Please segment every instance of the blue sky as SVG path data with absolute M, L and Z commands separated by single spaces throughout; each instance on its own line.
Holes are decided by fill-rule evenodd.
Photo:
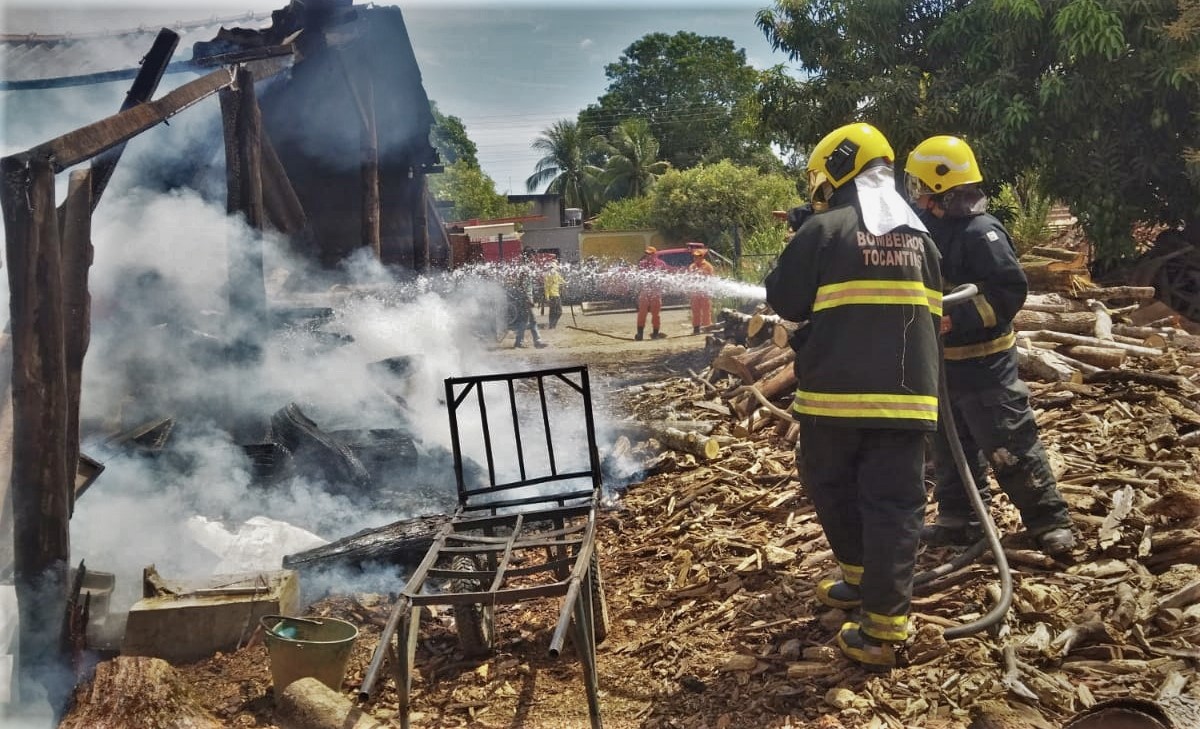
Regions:
M 587 3 L 560 0 L 552 5 L 524 0 L 427 0 L 397 3 L 403 10 L 428 94 L 444 112 L 461 117 L 478 148 L 481 164 L 501 192 L 526 193 L 524 181 L 532 172 L 537 156 L 529 146 L 538 133 L 558 119 L 571 118 L 605 90 L 604 65 L 617 60 L 622 50 L 647 33 L 687 31 L 728 37 L 746 51 L 749 64 L 761 69 L 787 60 L 774 51 L 754 24 L 755 12 L 770 2 L 742 0 L 661 0 L 635 5 L 629 2 Z M 287 0 L 220 0 L 215 4 L 199 4 L 192 0 L 157 0 L 152 7 L 135 9 L 113 0 L 76 0 L 54 6 L 34 0 L 0 0 L 4 13 L 3 32 L 53 32 L 123 28 L 227 16 L 246 11 L 268 11 L 285 5 Z

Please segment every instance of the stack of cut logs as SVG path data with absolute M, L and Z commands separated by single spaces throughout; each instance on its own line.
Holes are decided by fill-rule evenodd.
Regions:
M 1200 337 L 1180 328 L 1180 317 L 1158 303 L 1152 303 L 1154 288 L 1119 286 L 1081 290 L 1073 294 L 1031 294 L 1013 322 L 1017 337 L 1017 350 L 1022 377 L 1031 380 L 1077 384 L 1117 380 L 1164 386 L 1178 386 L 1183 378 L 1170 371 L 1180 366 L 1200 367 Z M 694 376 L 722 395 L 739 421 L 739 435 L 757 432 L 772 422 L 781 436 L 794 441 L 799 430 L 788 414 L 788 402 L 796 385 L 793 364 L 795 354 L 787 342 L 798 327 L 761 306 L 751 314 L 727 309 L 721 312 L 707 342 L 712 364 Z
M 765 306 L 750 314 L 728 309 L 722 311 L 718 318 L 719 332 L 709 336 L 708 348 L 716 353 L 709 367 L 696 376 L 712 387 L 728 376 L 732 381 L 723 392 L 732 414 L 743 421 L 735 431 L 735 435 L 745 436 L 773 424 L 780 436 L 794 443 L 800 429 L 789 414 L 787 404 L 777 405 L 776 401 L 790 399 L 796 383 L 793 365 L 795 354 L 788 341 L 798 327 L 769 312 Z
M 1146 358 L 1151 365 L 1162 360 L 1170 348 L 1192 353 L 1200 353 L 1200 338 L 1179 328 L 1180 318 L 1166 310 L 1166 316 L 1157 316 L 1161 306 L 1142 304 L 1155 296 L 1153 287 L 1120 287 L 1085 290 L 1073 297 L 1057 294 L 1031 295 L 1014 320 L 1021 368 L 1026 377 L 1053 382 L 1074 382 L 1093 381 L 1111 376 L 1104 373 L 1121 369 L 1129 358 Z M 1200 363 L 1200 354 L 1186 354 L 1184 360 L 1192 364 Z M 1113 306 L 1113 301 L 1135 301 L 1125 306 Z

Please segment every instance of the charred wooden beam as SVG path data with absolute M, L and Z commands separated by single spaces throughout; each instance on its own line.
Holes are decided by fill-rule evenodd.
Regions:
M 255 94 L 253 77 L 248 69 L 238 68 L 234 85 L 219 90 L 226 154 L 227 208 L 229 214 L 242 214 L 248 227 L 255 231 L 262 231 L 265 223 L 262 183 L 262 132 L 261 115 Z M 228 293 L 230 312 L 239 317 L 248 316 L 251 323 L 242 330 L 241 335 L 247 345 L 256 345 L 249 339 L 261 335 L 268 322 L 261 236 L 255 235 L 249 241 L 231 241 L 228 251 L 229 271 Z
M 96 188 L 93 170 L 75 170 L 69 177 L 68 195 L 64 204 L 62 246 L 64 325 L 64 346 L 67 386 L 67 464 L 78 464 L 80 459 L 79 418 L 83 361 L 90 343 L 90 313 L 89 270 L 93 262 L 94 251 L 91 239 L 91 216 Z M 72 487 L 70 503 L 73 514 L 75 491 Z
M 437 532 L 450 518 L 444 515 L 435 515 L 394 522 L 385 526 L 363 530 L 352 535 L 326 545 L 283 557 L 283 567 L 287 569 L 306 570 L 318 570 L 346 567 L 359 567 L 375 564 L 402 565 L 415 565 L 420 562 L 429 548 Z
M 143 59 L 138 73 L 119 111 L 125 111 L 150 100 L 154 95 L 176 49 L 180 38 L 178 34 L 164 27 L 159 33 L 147 54 Z M 91 167 L 91 209 L 95 210 L 123 153 L 126 143 L 122 142 L 94 158 Z
M 306 213 L 269 137 L 264 130 L 261 137 L 262 187 L 263 201 L 267 219 L 279 232 L 289 235 L 297 235 L 304 231 L 308 223 Z
M 53 171 L 57 173 L 121 144 L 213 94 L 232 83 L 232 73 L 227 69 L 220 69 L 180 87 L 156 101 L 140 105 L 80 128 L 28 150 L 27 155 L 50 160 Z
M 67 595 L 67 561 L 70 557 L 69 514 L 75 469 L 67 466 L 67 383 L 65 361 L 62 262 L 54 188 L 54 167 L 47 158 L 8 157 L 0 162 L 3 179 L 0 197 L 5 223 L 13 357 L 12 384 L 14 414 L 11 483 L 14 518 L 14 573 L 20 621 L 19 654 L 22 675 L 37 675 L 40 669 L 62 666 L 61 630 Z
M 361 131 L 361 175 L 362 197 L 362 232 L 364 244 L 371 248 L 377 260 L 381 260 L 381 213 L 379 149 L 373 85 L 369 76 L 364 74 L 361 84 L 361 100 L 363 123 Z
M 357 108 L 360 121 L 361 179 L 362 212 L 361 225 L 363 244 L 371 248 L 377 260 L 382 260 L 381 227 L 380 165 L 374 91 L 374 86 L 369 73 L 360 71 L 357 75 L 351 71 L 352 65 L 342 51 L 337 51 L 335 55 L 342 70 L 349 90 Z
M 89 159 L 128 140 L 201 101 L 234 82 L 235 71 L 227 68 L 222 68 L 171 91 L 160 99 L 142 104 L 72 131 L 14 156 L 24 162 L 37 158 L 47 160 L 56 174 Z M 257 61 L 245 65 L 257 80 L 282 71 L 285 65 L 276 61 Z

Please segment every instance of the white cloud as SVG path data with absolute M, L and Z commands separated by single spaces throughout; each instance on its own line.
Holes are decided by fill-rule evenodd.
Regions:
M 588 49 L 594 46 L 595 42 L 590 38 L 584 38 L 580 43 L 580 48 L 584 50 Z

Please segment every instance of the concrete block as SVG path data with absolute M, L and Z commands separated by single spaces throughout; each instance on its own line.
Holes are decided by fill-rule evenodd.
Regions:
M 215 576 L 198 581 L 194 584 L 176 583 L 172 585 L 174 593 L 141 599 L 129 611 L 121 654 L 159 657 L 171 663 L 189 663 L 208 657 L 218 651 L 231 651 L 247 641 L 257 628 L 261 617 L 268 614 L 296 615 L 300 606 L 299 578 L 293 570 Z

